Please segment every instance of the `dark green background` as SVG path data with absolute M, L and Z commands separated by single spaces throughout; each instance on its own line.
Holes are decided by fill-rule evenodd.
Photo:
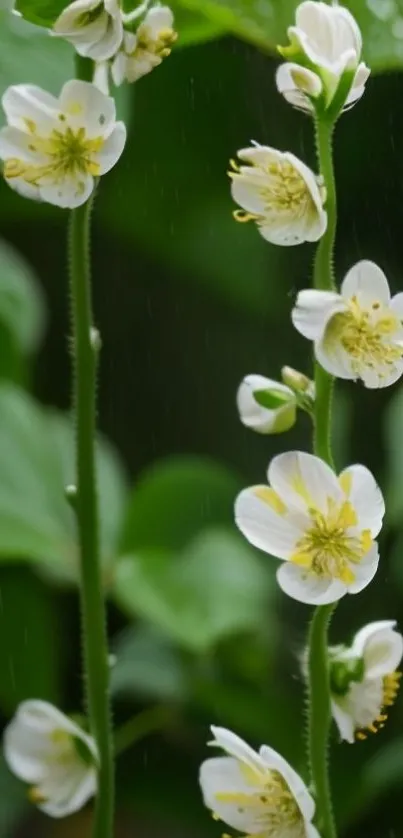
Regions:
M 194 455 L 208 459 L 206 472 L 213 473 L 215 460 L 234 473 L 230 500 L 240 486 L 263 481 L 268 461 L 277 451 L 310 446 L 309 421 L 302 415 L 295 429 L 277 438 L 255 436 L 240 425 L 235 408 L 236 387 L 245 373 L 256 372 L 276 378 L 285 362 L 310 374 L 312 347 L 291 329 L 290 312 L 297 290 L 309 284 L 313 248 L 276 249 L 260 239 L 255 226 L 234 223 L 226 171 L 229 158 L 252 139 L 295 153 L 315 166 L 311 121 L 284 104 L 274 86 L 275 61 L 230 38 L 176 51 L 162 67 L 129 90 L 129 141 L 120 165 L 101 184 L 94 214 L 94 306 L 103 341 L 99 390 L 99 425 L 118 450 L 131 482 L 161 458 Z M 115 715 L 120 722 L 157 701 L 165 689 L 175 710 L 175 723 L 128 752 L 119 763 L 119 820 L 123 835 L 219 836 L 222 830 L 203 809 L 197 785 L 197 765 L 205 755 L 209 723 L 228 725 L 255 744 L 270 743 L 302 771 L 304 739 L 304 699 L 298 657 L 303 648 L 310 609 L 275 594 L 275 560 L 263 558 L 261 563 L 268 585 L 266 616 L 253 632 L 235 632 L 198 655 L 173 642 L 156 662 L 157 683 L 177 665 L 186 673 L 186 688 L 135 689 L 115 701 Z M 364 98 L 338 125 L 334 147 L 340 209 L 335 270 L 339 279 L 358 258 L 375 259 L 385 271 L 394 291 L 403 290 L 403 81 L 398 73 L 371 78 Z M 5 723 L 21 697 L 58 697 L 65 711 L 77 710 L 81 696 L 77 592 L 56 584 L 27 561 L 8 563 L 5 556 L 0 572 L 0 704 Z M 394 511 L 381 539 L 382 561 L 374 583 L 358 597 L 347 597 L 340 603 L 332 628 L 333 642 L 343 642 L 367 620 L 402 617 L 403 562 L 401 489 L 403 397 L 400 385 L 375 393 L 351 384 L 336 387 L 335 432 L 338 465 L 362 461 L 374 471 Z M 38 356 L 19 364 L 4 332 L 4 376 L 30 389 L 41 403 L 67 410 L 70 402 L 69 327 L 66 264 L 66 213 L 24 201 L 0 185 L 1 235 L 21 252 L 34 267 L 45 294 L 49 322 Z M 331 763 L 341 835 L 347 838 L 403 836 L 401 793 L 403 778 L 403 710 L 400 698 L 383 733 L 355 746 L 332 742 Z M 28 811 L 17 835 L 85 836 L 89 828 L 84 816 L 56 825 Z M 216 512 L 207 477 L 199 505 L 197 530 L 210 520 L 233 528 L 230 502 Z M 0 814 L 4 799 L 3 838 L 10 838 L 18 820 L 7 807 L 15 794 L 17 812 L 20 788 L 5 776 L 0 781 Z M 179 492 L 173 514 L 178 531 L 190 529 L 185 500 Z M 109 610 L 111 639 L 126 627 L 127 619 L 114 603 Z M 161 497 L 150 526 L 157 541 L 164 501 Z

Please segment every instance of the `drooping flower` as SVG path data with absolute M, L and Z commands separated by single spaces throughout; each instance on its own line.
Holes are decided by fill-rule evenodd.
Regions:
M 94 179 L 108 172 L 115 164 L 121 155 L 126 141 L 126 130 L 124 124 L 115 120 L 115 104 L 113 98 L 106 96 L 91 83 L 73 80 L 65 84 L 58 99 L 38 87 L 31 85 L 19 85 L 8 88 L 1 101 L 9 124 L 0 131 L 0 157 L 4 162 L 4 177 L 11 187 L 26 197 L 51 203 L 64 208 L 75 208 L 87 200 L 94 188 Z
M 356 739 L 365 739 L 368 731 L 374 733 L 384 725 L 387 717 L 385 711 L 394 701 L 398 690 L 401 673 L 396 671 L 403 657 L 403 637 L 395 628 L 397 622 L 384 620 L 372 623 L 365 626 L 356 634 L 350 647 L 342 646 L 329 649 L 332 714 L 342 739 L 351 743 Z
M 116 85 L 120 85 L 123 81 L 134 82 L 150 72 L 162 62 L 164 58 L 170 55 L 172 46 L 178 37 L 174 29 L 174 17 L 170 7 L 157 5 L 150 9 L 135 33 L 125 32 L 122 45 L 112 64 L 112 77 Z
M 278 433 L 288 430 L 296 423 L 297 401 L 295 393 L 285 385 L 257 374 L 246 375 L 237 391 L 237 405 L 241 421 L 245 426 L 263 434 Z
M 245 835 L 274 836 L 278 838 L 320 838 L 312 822 L 316 806 L 302 779 L 280 755 L 270 747 L 263 745 L 257 753 L 245 742 L 229 730 L 211 726 L 214 740 L 209 744 L 224 749 L 226 756 L 208 759 L 202 765 L 200 771 L 200 783 L 205 804 L 212 812 L 214 816 Z
M 252 545 L 284 561 L 277 572 L 278 583 L 284 592 L 298 601 L 310 604 L 327 604 L 338 600 L 346 593 L 358 593 L 369 584 L 376 572 L 379 559 L 377 545 L 374 540 L 381 529 L 385 506 L 381 492 L 369 470 L 361 465 L 350 466 L 337 476 L 329 466 L 316 456 L 294 450 L 275 457 L 268 467 L 268 484 L 244 489 L 235 502 L 235 517 L 238 527 Z
M 118 51 L 123 39 L 123 28 L 122 15 L 119 0 L 75 0 L 64 9 L 55 22 L 52 33 L 69 41 L 80 55 L 90 58 L 95 61 L 102 61 L 112 58 Z
M 30 785 L 29 798 L 42 811 L 51 817 L 60 818 L 80 810 L 96 792 L 97 781 L 96 777 L 97 751 L 94 740 L 77 725 L 51 704 L 37 700 L 31 700 L 22 703 L 4 733 L 4 756 L 11 771 L 19 778 Z
M 292 314 L 293 323 L 300 333 L 314 342 L 315 355 L 319 363 L 330 373 L 340 378 L 356 380 L 361 379 L 367 388 L 385 387 L 395 382 L 403 374 L 403 292 L 391 298 L 387 280 L 381 269 L 371 261 L 361 261 L 351 269 L 342 283 L 340 294 L 325 291 L 305 290 L 299 293 Z
M 269 242 L 280 245 L 296 245 L 306 241 L 317 241 L 325 232 L 327 224 L 327 214 L 323 207 L 326 196 L 321 177 L 317 177 L 307 166 L 291 153 L 256 144 L 251 147 L 240 150 L 237 155 L 246 165 L 239 165 L 231 160 L 232 170 L 230 173 L 232 198 L 243 208 L 233 213 L 236 220 L 243 222 L 252 220 L 256 222 L 259 232 Z
M 289 61 L 279 67 L 276 77 L 277 88 L 291 104 L 303 110 L 314 111 L 316 99 L 324 111 L 331 106 L 337 94 L 341 94 L 340 108 L 346 109 L 352 106 L 363 94 L 371 70 L 361 61 L 362 39 L 359 28 L 352 14 L 342 6 L 337 4 L 329 4 L 315 0 L 307 0 L 296 8 L 296 24 L 288 29 L 290 46 L 278 48 L 282 55 Z

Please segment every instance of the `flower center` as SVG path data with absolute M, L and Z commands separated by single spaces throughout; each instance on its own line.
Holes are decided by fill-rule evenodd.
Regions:
M 357 525 L 357 517 L 354 509 L 349 501 L 345 501 L 339 507 L 333 499 L 328 499 L 328 509 L 326 515 L 315 509 L 310 510 L 312 525 L 298 541 L 296 545 L 296 551 L 291 557 L 291 561 L 303 567 L 321 577 L 329 576 L 351 585 L 356 576 L 349 565 L 358 564 L 373 544 L 369 530 L 364 530 L 358 534 L 351 534 L 348 529 Z
M 342 345 L 351 358 L 353 371 L 358 375 L 362 366 L 373 368 L 385 365 L 392 365 L 403 356 L 402 348 L 390 341 L 400 327 L 400 323 L 393 313 L 382 307 L 380 303 L 374 302 L 371 310 L 363 310 L 358 304 L 357 300 L 354 296 L 349 302 L 349 310 L 345 312 L 336 314 L 331 320 L 326 330 L 325 342 L 327 346 L 337 343 Z
M 75 178 L 87 174 L 98 176 L 100 167 L 93 159 L 93 154 L 97 152 L 102 148 L 104 141 L 102 137 L 92 138 L 87 138 L 85 128 L 81 127 L 75 131 L 68 126 L 64 132 L 54 129 L 48 138 L 39 137 L 34 134 L 28 149 L 44 155 L 48 158 L 48 162 L 41 165 L 28 164 L 21 160 L 13 158 L 6 161 L 4 167 L 4 176 L 9 179 L 20 177 L 30 184 L 37 186 L 44 178 L 50 178 L 53 183 L 58 183 L 69 177 Z M 59 119 L 63 121 L 63 113 Z
M 218 802 L 235 805 L 239 814 L 248 813 L 255 824 L 261 825 L 262 831 L 266 838 L 275 838 L 283 829 L 300 826 L 300 830 L 292 833 L 295 838 L 304 838 L 305 834 L 303 817 L 295 798 L 281 774 L 274 770 L 268 770 L 262 777 L 248 767 L 240 764 L 240 769 L 246 780 L 261 787 L 259 791 L 254 790 L 249 793 L 235 792 L 218 792 L 215 796 Z

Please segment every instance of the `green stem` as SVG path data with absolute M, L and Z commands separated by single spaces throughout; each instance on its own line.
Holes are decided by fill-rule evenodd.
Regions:
M 97 357 L 99 338 L 92 325 L 89 253 L 91 200 L 71 213 L 70 240 L 70 274 L 73 328 L 74 384 L 74 396 L 76 419 L 76 449 L 77 493 L 74 505 L 77 515 L 80 551 L 82 621 L 87 694 L 90 728 L 98 747 L 99 755 L 98 790 L 96 801 L 93 834 L 94 838 L 112 838 L 113 832 L 114 788 L 114 772 L 109 697 L 109 674 L 105 609 L 99 556 L 98 513 L 95 452 L 96 410 L 95 402 Z
M 335 286 L 333 265 L 337 218 L 337 207 L 336 188 L 332 152 L 332 140 L 334 128 L 334 124 L 324 116 L 316 119 L 315 125 L 317 152 L 320 173 L 323 179 L 326 190 L 326 209 L 328 217 L 327 229 L 320 241 L 316 252 L 314 272 L 314 288 L 321 290 L 333 290 Z
M 118 755 L 147 736 L 167 726 L 173 720 L 173 709 L 162 705 L 158 705 L 147 709 L 130 719 L 117 730 L 115 736 L 115 754 Z
M 328 630 L 335 603 L 315 608 L 309 632 L 308 645 L 309 751 L 309 759 L 311 778 L 317 805 L 317 820 L 320 833 L 323 838 L 336 838 L 336 828 L 334 819 L 328 769 L 328 743 L 331 721 L 330 692 L 328 654 Z M 335 287 L 333 264 L 337 219 L 336 190 L 332 154 L 332 139 L 334 124 L 323 116 L 316 119 L 316 136 L 319 167 L 327 193 L 326 206 L 328 217 L 327 229 L 317 248 L 314 269 L 314 287 L 318 290 L 332 291 Z M 314 453 L 333 468 L 333 460 L 331 448 L 331 414 L 333 387 L 333 378 L 315 361 L 315 381 L 316 391 L 314 413 Z
M 309 653 L 308 662 L 309 733 L 309 758 L 312 784 L 317 804 L 317 817 L 318 827 L 322 838 L 336 838 L 336 830 L 332 808 L 328 770 L 327 747 L 331 721 L 330 692 L 327 641 L 328 626 L 335 606 L 333 602 L 329 605 L 316 607 L 310 627 L 308 642 Z

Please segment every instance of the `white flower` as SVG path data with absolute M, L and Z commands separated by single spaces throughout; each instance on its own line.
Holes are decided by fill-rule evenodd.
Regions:
M 231 160 L 233 171 L 230 172 L 232 197 L 243 209 L 234 213 L 236 220 L 243 222 L 252 220 L 256 222 L 260 233 L 269 242 L 280 245 L 296 245 L 306 241 L 317 241 L 325 232 L 327 224 L 327 215 L 323 207 L 325 199 L 325 191 L 321 180 L 303 163 L 291 153 L 256 144 L 254 146 L 238 151 L 238 158 L 249 165 L 240 165 Z
M 366 739 L 365 729 L 375 734 L 379 727 L 383 727 L 386 718 L 385 709 L 393 704 L 399 687 L 400 673 L 396 671 L 403 656 L 403 636 L 395 630 L 396 621 L 378 621 L 365 626 L 354 637 L 351 647 L 329 648 L 332 713 L 342 739 L 352 743 L 355 738 Z
M 344 379 L 361 379 L 368 388 L 385 387 L 395 382 L 403 374 L 403 292 L 391 298 L 387 280 L 381 269 L 371 261 L 361 261 L 350 270 L 342 284 L 340 294 L 325 291 L 305 290 L 299 293 L 292 314 L 293 323 L 300 333 L 314 342 L 315 355 L 319 363 L 331 374 Z
M 251 374 L 244 378 L 237 392 L 237 404 L 241 422 L 246 426 L 260 433 L 278 433 L 288 430 L 296 423 L 297 401 L 295 393 L 285 385 L 257 374 Z
M 75 208 L 87 200 L 94 188 L 94 179 L 108 172 L 115 164 L 121 155 L 126 141 L 126 130 L 123 122 L 115 122 L 115 102 L 89 83 L 73 80 L 65 84 L 58 99 L 38 87 L 31 85 L 19 85 L 8 88 L 3 97 L 2 103 L 9 125 L 0 131 L 0 157 L 4 162 L 4 177 L 10 186 L 27 197 L 48 202 L 64 208 Z
M 123 39 L 123 26 L 121 9 L 118 0 L 76 0 L 65 8 L 57 19 L 52 30 L 53 34 L 64 38 L 72 44 L 80 55 L 90 58 L 95 61 L 103 61 L 113 57 L 118 51 Z
M 147 74 L 160 64 L 164 58 L 170 55 L 172 46 L 178 37 L 173 27 L 174 17 L 170 7 L 157 5 L 150 9 L 135 33 L 125 32 L 122 46 L 115 58 L 112 65 L 112 77 L 116 85 L 120 85 L 125 80 L 132 82 Z
M 381 492 L 369 470 L 361 465 L 350 466 L 338 476 L 318 457 L 302 452 L 293 451 L 276 456 L 269 465 L 268 474 L 269 486 L 263 485 L 247 488 L 240 493 L 235 504 L 236 524 L 252 545 L 284 561 L 277 572 L 277 580 L 283 591 L 296 600 L 310 604 L 327 604 L 338 600 L 346 593 L 358 593 L 369 584 L 376 572 L 379 560 L 377 545 L 374 539 L 380 531 L 385 508 Z
M 31 786 L 29 794 L 30 800 L 49 816 L 57 818 L 66 816 L 81 809 L 96 792 L 96 776 L 97 750 L 93 739 L 77 725 L 52 705 L 40 700 L 31 700 L 22 703 L 4 733 L 4 756 L 11 771 L 19 778 Z
M 350 107 L 363 95 L 366 82 L 370 73 L 369 68 L 361 61 L 362 39 L 359 28 L 354 18 L 348 10 L 337 4 L 330 5 L 316 0 L 307 0 L 296 8 L 296 25 L 289 28 L 288 33 L 291 45 L 280 49 L 281 55 L 292 60 L 278 68 L 276 79 L 278 89 L 291 104 L 304 110 L 314 111 L 313 100 L 320 98 L 325 109 L 331 104 L 345 73 L 349 74 L 343 109 Z
M 212 726 L 211 730 L 215 738 L 210 744 L 222 748 L 228 756 L 208 759 L 202 764 L 199 777 L 205 805 L 212 810 L 214 816 L 246 835 L 273 836 L 277 838 L 319 838 L 319 834 L 311 822 L 315 811 L 315 804 L 302 779 L 280 755 L 270 747 L 262 745 L 258 753 L 230 730 Z

